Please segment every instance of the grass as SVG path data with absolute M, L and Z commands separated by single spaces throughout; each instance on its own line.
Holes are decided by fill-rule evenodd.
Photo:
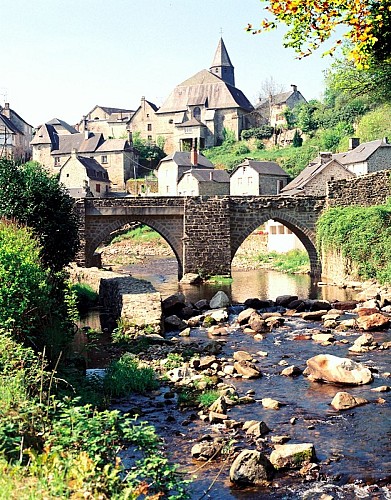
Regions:
M 139 242 L 157 242 L 161 238 L 160 234 L 149 227 L 144 225 L 140 225 L 139 227 L 135 228 L 113 238 L 112 243 L 116 243 L 128 240 L 131 240 Z
M 205 281 L 208 283 L 225 284 L 231 284 L 233 280 L 232 277 L 221 275 L 215 275 L 208 277 L 209 278 Z
M 80 313 L 85 313 L 92 307 L 96 306 L 99 299 L 99 295 L 93 290 L 91 286 L 85 283 L 75 283 L 72 287 L 76 294 L 76 301 L 77 307 Z
M 304 274 L 309 272 L 310 266 L 309 256 L 308 256 L 307 252 L 299 250 L 292 250 L 285 253 L 272 252 L 264 254 L 260 254 L 257 258 L 258 262 L 262 264 L 266 267 L 272 269 L 282 272 L 291 274 L 302 273 Z
M 218 399 L 220 395 L 218 391 L 213 390 L 209 390 L 204 392 L 203 392 L 199 395 L 197 399 L 200 406 L 204 408 L 208 408 Z
M 129 353 L 125 353 L 119 360 L 115 361 L 108 367 L 104 383 L 105 390 L 110 396 L 117 397 L 125 396 L 133 393 L 144 394 L 159 387 L 153 368 L 143 365 L 137 357 Z

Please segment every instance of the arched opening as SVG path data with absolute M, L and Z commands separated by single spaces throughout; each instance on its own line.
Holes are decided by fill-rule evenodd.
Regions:
M 263 297 L 265 299 L 273 299 L 277 296 L 287 294 L 307 297 L 315 297 L 317 292 L 313 278 L 319 276 L 320 266 L 315 247 L 308 231 L 297 226 L 292 222 L 278 217 L 270 218 L 265 214 L 264 219 L 255 220 L 251 225 L 235 235 L 232 250 L 231 272 L 236 295 Z
M 110 221 L 106 219 L 96 231 L 97 224 L 91 221 L 91 228 L 87 227 L 87 233 L 85 250 L 87 266 L 97 265 L 117 271 L 136 276 L 136 274 L 144 275 L 144 279 L 147 279 L 148 272 L 158 280 L 163 281 L 170 279 L 175 275 L 175 281 L 183 275 L 182 252 L 182 241 L 178 236 L 182 233 L 178 229 L 178 235 L 170 234 L 162 221 L 146 220 L 148 218 L 118 217 Z

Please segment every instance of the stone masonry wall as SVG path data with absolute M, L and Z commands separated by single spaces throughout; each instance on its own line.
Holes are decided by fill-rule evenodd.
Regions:
M 326 203 L 328 207 L 355 205 L 368 206 L 380 204 L 384 204 L 391 195 L 391 170 L 383 170 L 376 172 L 350 179 L 329 182 Z
M 184 251 L 184 273 L 194 273 L 218 275 L 230 275 L 230 269 L 231 258 L 230 249 L 230 221 L 229 196 L 220 198 L 214 197 L 207 198 L 199 197 L 185 198 L 185 212 L 184 216 L 185 222 Z
M 99 291 L 100 301 L 105 309 L 109 310 L 113 315 L 115 319 L 123 318 L 125 323 L 133 327 L 133 333 L 142 332 L 146 326 L 152 326 L 155 333 L 161 334 L 162 330 L 162 320 L 161 297 L 160 295 L 149 282 L 129 277 L 113 277 L 115 278 L 101 279 Z

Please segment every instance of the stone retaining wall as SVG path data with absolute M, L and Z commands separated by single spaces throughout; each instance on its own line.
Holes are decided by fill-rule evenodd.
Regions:
M 327 207 L 356 205 L 367 206 L 384 204 L 391 195 L 391 170 L 384 170 L 350 179 L 329 182 L 326 202 Z

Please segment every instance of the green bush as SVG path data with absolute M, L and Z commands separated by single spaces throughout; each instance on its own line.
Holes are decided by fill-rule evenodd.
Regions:
M 391 283 L 391 204 L 367 207 L 356 206 L 331 208 L 323 213 L 317 223 L 317 240 L 318 250 L 339 249 L 344 257 L 349 258 L 356 265 L 359 278 L 368 279 L 376 279 L 382 283 Z
M 98 294 L 94 291 L 90 285 L 83 283 L 74 283 L 72 287 L 76 294 L 76 300 L 77 308 L 80 313 L 85 313 L 91 308 L 97 305 L 99 298 Z
M 23 341 L 29 338 L 36 338 L 43 326 L 48 323 L 48 318 L 53 302 L 51 296 L 52 288 L 49 283 L 47 272 L 43 269 L 40 259 L 40 247 L 37 240 L 33 237 L 31 231 L 25 227 L 19 227 L 14 223 L 1 219 L 0 224 L 0 324 L 11 331 L 18 338 Z
M 264 264 L 268 264 L 264 267 L 287 273 L 308 273 L 310 268 L 310 262 L 309 257 L 306 251 L 296 249 L 283 253 L 272 252 L 259 254 L 257 258 L 258 262 Z
M 127 395 L 131 393 L 139 393 L 144 394 L 159 387 L 154 370 L 150 367 L 144 366 L 138 358 L 132 354 L 125 353 L 119 360 L 115 361 L 108 367 L 104 381 L 104 387 L 108 394 L 115 397 L 119 397 Z

